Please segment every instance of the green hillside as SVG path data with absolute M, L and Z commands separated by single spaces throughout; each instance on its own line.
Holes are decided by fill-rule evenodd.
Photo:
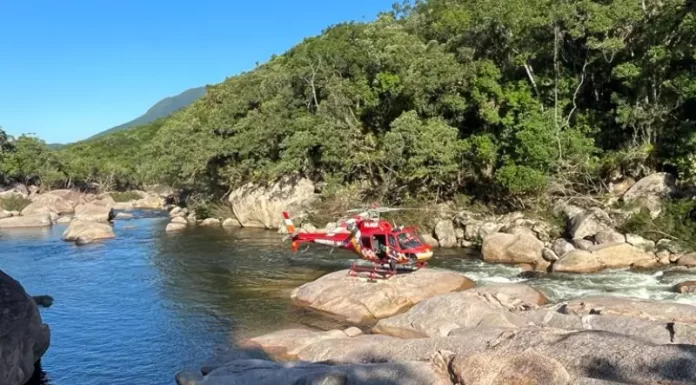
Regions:
M 190 105 L 197 100 L 206 94 L 206 87 L 200 87 L 187 90 L 175 96 L 168 97 L 160 101 L 154 105 L 144 114 L 124 124 L 108 129 L 93 136 L 88 139 L 93 139 L 129 128 L 147 124 L 161 118 L 166 117 L 179 110 Z
M 691 181 L 696 171 L 696 31 L 695 2 L 684 0 L 651 1 L 471 0 L 432 0 L 402 5 L 371 23 L 348 23 L 332 26 L 319 36 L 311 37 L 266 63 L 209 88 L 205 96 L 161 121 L 63 148 L 57 154 L 65 178 L 94 179 L 117 186 L 159 182 L 191 189 L 206 199 L 218 198 L 231 188 L 247 181 L 269 181 L 283 175 L 300 174 L 338 187 L 359 182 L 366 196 L 391 202 L 407 199 L 453 199 L 464 194 L 520 207 L 527 198 L 552 194 L 575 195 L 603 191 L 610 176 L 621 174 L 637 177 L 661 168 L 678 174 L 682 181 Z

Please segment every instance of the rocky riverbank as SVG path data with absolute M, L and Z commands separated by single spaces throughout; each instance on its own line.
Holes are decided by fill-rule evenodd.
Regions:
M 63 240 L 84 244 L 100 240 L 116 238 L 110 222 L 124 217 L 123 213 L 119 216 L 114 215 L 116 210 L 127 211 L 136 209 L 157 210 L 164 210 L 167 206 L 167 196 L 153 192 L 133 191 L 130 195 L 139 198 L 117 203 L 110 193 L 95 194 L 83 193 L 72 190 L 55 190 L 39 194 L 35 188 L 27 188 L 21 184 L 6 191 L 0 192 L 0 230 L 35 228 L 49 227 L 61 223 L 70 224 L 63 235 Z M 3 202 L 9 200 L 25 202 L 21 210 L 12 211 L 6 210 L 2 207 Z
M 34 376 L 35 367 L 49 348 L 51 335 L 49 326 L 43 323 L 38 307 L 37 302 L 45 306 L 53 302 L 49 296 L 41 296 L 34 298 L 28 295 L 20 283 L 0 270 L 0 384 L 7 385 L 23 385 Z
M 696 376 L 696 306 L 623 297 L 580 298 L 560 303 L 549 303 L 545 293 L 523 284 L 502 284 L 474 286 L 458 273 L 439 269 L 425 269 L 409 274 L 399 275 L 390 281 L 374 283 L 348 276 L 346 270 L 333 273 L 297 288 L 291 296 L 295 304 L 352 322 L 356 325 L 344 330 L 321 330 L 299 329 L 284 330 L 238 342 L 239 350 L 219 352 L 198 371 L 178 373 L 178 385 L 247 384 L 463 384 L 472 385 L 513 384 L 564 385 L 569 384 L 692 384 Z M 335 287 L 347 287 L 347 297 L 337 297 Z M 433 282 L 443 282 L 438 289 L 432 289 Z

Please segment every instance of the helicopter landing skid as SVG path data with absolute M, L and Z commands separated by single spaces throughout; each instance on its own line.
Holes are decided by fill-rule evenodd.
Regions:
M 388 264 L 376 264 L 369 266 L 358 264 L 354 262 L 351 266 L 348 274 L 352 277 L 360 277 L 360 273 L 367 273 L 368 281 L 375 282 L 378 280 L 388 280 L 394 277 L 398 274 L 400 269 L 409 272 L 414 272 L 427 265 L 426 263 L 420 263 L 412 265 L 398 266 L 393 270 Z

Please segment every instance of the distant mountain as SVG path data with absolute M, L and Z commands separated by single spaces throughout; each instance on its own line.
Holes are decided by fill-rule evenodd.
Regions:
M 165 98 L 154 105 L 144 114 L 133 120 L 118 126 L 109 129 L 99 133 L 87 139 L 88 140 L 100 137 L 112 133 L 124 130 L 130 128 L 150 123 L 160 118 L 168 116 L 177 111 L 192 104 L 197 100 L 205 95 L 207 90 L 205 86 L 189 89 L 175 96 Z

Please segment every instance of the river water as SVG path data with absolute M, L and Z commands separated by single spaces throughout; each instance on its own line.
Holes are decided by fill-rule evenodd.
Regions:
M 233 345 L 236 340 L 288 327 L 308 327 L 328 328 L 341 326 L 312 313 L 294 308 L 288 298 L 293 288 L 329 272 L 349 267 L 353 260 L 353 254 L 318 246 L 294 254 L 275 232 L 260 230 L 193 228 L 179 234 L 168 234 L 163 230 L 168 222 L 167 213 L 136 211 L 134 219 L 115 221 L 116 239 L 80 247 L 59 239 L 67 225 L 57 225 L 49 229 L 0 231 L 0 268 L 21 282 L 31 295 L 49 294 L 56 299 L 52 307 L 41 310 L 44 321 L 52 328 L 51 346 L 44 358 L 38 383 L 44 385 L 172 385 L 177 372 L 184 369 L 197 370 L 217 345 Z M 674 294 L 669 290 L 675 283 L 696 278 L 694 274 L 679 271 L 635 273 L 622 271 L 588 275 L 554 275 L 526 280 L 520 277 L 520 269 L 483 263 L 473 253 L 460 250 L 437 250 L 431 265 L 461 271 L 480 284 L 500 282 L 525 282 L 541 289 L 554 301 L 599 294 L 618 295 L 663 299 L 696 304 L 696 296 Z

